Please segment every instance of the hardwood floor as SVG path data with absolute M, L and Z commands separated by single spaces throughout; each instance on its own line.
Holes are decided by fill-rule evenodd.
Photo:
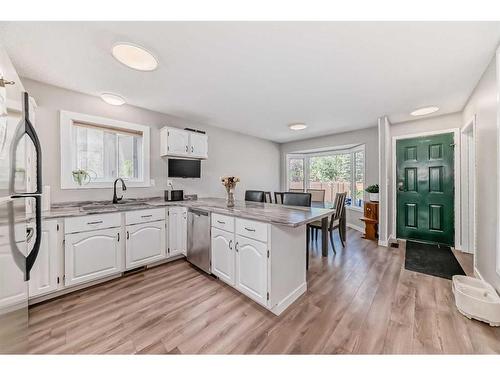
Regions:
M 358 232 L 349 229 L 347 247 L 342 249 L 337 237 L 337 255 L 330 250 L 328 258 L 322 258 L 320 241 L 312 247 L 307 292 L 278 318 L 274 315 L 221 282 L 196 270 L 185 261 L 180 260 L 38 305 L 30 308 L 30 345 L 32 353 L 121 353 L 158 354 L 203 353 L 289 353 L 298 354 L 321 353 L 388 353 L 500 353 L 500 329 L 465 318 L 454 307 L 450 281 L 404 270 L 404 249 L 378 247 L 375 243 L 361 239 Z M 466 254 L 459 257 L 467 273 L 471 270 L 472 258 Z

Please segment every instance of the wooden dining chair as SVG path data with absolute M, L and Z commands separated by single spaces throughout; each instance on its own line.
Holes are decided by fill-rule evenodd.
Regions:
M 326 193 L 324 189 L 307 189 L 307 193 L 311 193 L 312 202 L 324 202 L 325 198 L 325 193 Z
M 283 196 L 284 192 L 274 192 L 275 203 L 278 204 L 283 204 Z
M 340 220 L 345 209 L 345 205 L 347 193 L 337 193 L 335 199 L 334 207 L 335 211 L 331 216 L 328 228 L 330 239 L 334 253 L 336 253 L 333 238 L 333 229 L 339 229 L 339 237 L 343 247 L 345 247 L 344 239 L 341 233 L 340 228 Z M 308 225 L 313 228 L 315 240 L 317 240 L 318 231 L 322 229 L 321 220 L 312 222 Z
M 264 191 L 265 199 L 265 203 L 273 203 L 272 198 L 271 192 L 267 191 L 265 193 Z

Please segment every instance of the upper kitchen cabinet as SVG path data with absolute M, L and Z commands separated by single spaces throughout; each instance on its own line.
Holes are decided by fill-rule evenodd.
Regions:
M 165 127 L 161 129 L 160 136 L 160 143 L 161 141 L 160 150 L 161 156 L 170 156 L 190 158 L 203 159 L 208 158 L 208 136 L 205 134 L 188 131 L 176 128 Z

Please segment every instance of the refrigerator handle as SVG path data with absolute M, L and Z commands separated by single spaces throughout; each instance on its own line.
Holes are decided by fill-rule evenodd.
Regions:
M 29 118 L 29 96 L 27 92 L 24 92 L 23 109 L 25 132 L 30 138 L 34 145 L 36 153 L 36 188 L 34 192 L 13 195 L 12 198 L 35 198 L 35 228 L 36 238 L 32 249 L 26 258 L 25 273 L 25 279 L 26 281 L 30 279 L 30 272 L 37 258 L 40 246 L 42 230 L 41 224 L 41 205 L 42 183 L 42 161 L 41 146 L 37 134 Z M 11 169 L 14 173 L 11 177 L 11 184 L 14 184 L 15 174 L 15 155 L 13 158 L 13 164 Z M 17 138 L 16 143 L 21 139 L 23 134 L 22 134 Z

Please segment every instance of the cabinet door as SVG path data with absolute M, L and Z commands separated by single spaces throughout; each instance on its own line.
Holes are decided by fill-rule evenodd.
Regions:
M 102 230 L 71 234 L 65 235 L 65 286 L 73 285 L 94 280 L 121 272 L 122 252 L 120 233 L 120 228 L 113 228 Z
M 189 154 L 189 132 L 179 129 L 172 128 L 168 128 L 167 133 L 167 155 L 171 155 L 186 156 Z
M 236 252 L 236 270 L 235 274 L 236 280 L 236 287 L 238 290 L 254 300 L 264 305 L 267 305 L 268 263 L 267 252 L 267 245 L 261 242 L 245 238 L 237 235 L 235 248 Z
M 169 209 L 168 225 L 169 233 L 168 231 L 169 247 L 169 256 L 174 256 L 182 254 L 186 255 L 187 247 L 187 210 L 182 207 L 173 207 Z
M 233 286 L 235 283 L 234 270 L 235 272 L 235 254 L 234 247 L 235 243 L 234 238 L 234 234 L 216 228 L 212 228 L 211 244 L 212 260 L 212 273 L 217 276 L 223 281 Z
M 126 269 L 129 269 L 158 261 L 164 259 L 166 256 L 165 239 L 165 221 L 158 221 L 154 222 L 126 226 Z
M 189 150 L 190 152 L 190 156 L 198 158 L 208 158 L 208 139 L 207 135 L 203 134 L 193 133 L 189 133 L 190 141 L 190 146 Z
M 58 289 L 59 267 L 59 257 L 62 257 L 62 251 L 59 246 L 57 232 L 57 221 L 44 221 L 42 225 L 42 231 L 41 242 L 39 252 L 30 275 L 29 288 L 29 296 L 34 297 L 56 291 Z
M 27 305 L 28 295 L 28 283 L 24 281 L 24 274 L 15 262 L 12 254 L 10 245 L 0 241 L 0 310 L 8 311 L 9 307 Z M 22 242 L 18 243 L 18 247 L 22 248 L 25 243 Z

